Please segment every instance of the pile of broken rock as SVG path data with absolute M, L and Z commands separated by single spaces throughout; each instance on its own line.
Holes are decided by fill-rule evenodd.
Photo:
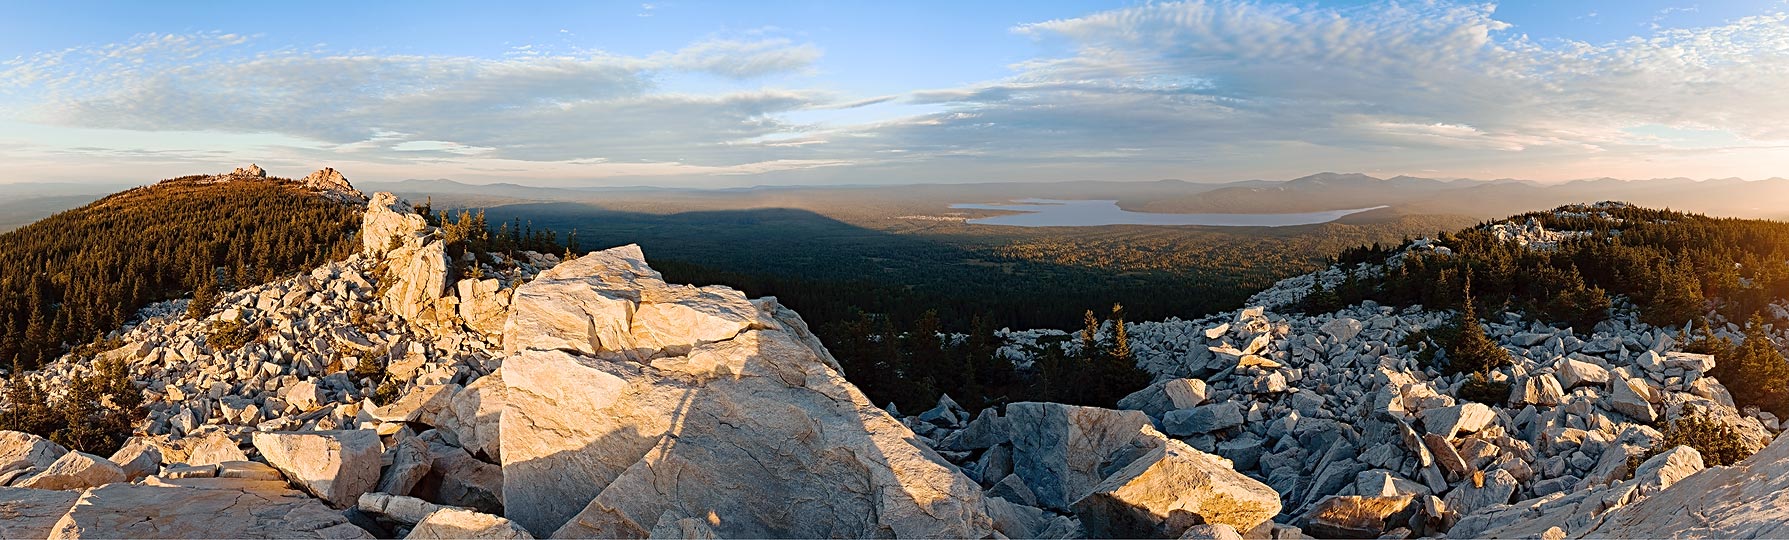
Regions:
M 1014 478 L 992 496 L 845 380 L 836 363 L 798 315 L 769 298 L 752 300 L 732 289 L 667 284 L 632 245 L 561 261 L 534 256 L 486 271 L 491 281 L 451 281 L 438 233 L 388 193 L 374 195 L 363 219 L 363 253 L 298 277 L 228 294 L 205 320 L 152 317 L 118 334 L 125 345 L 102 354 L 125 360 L 150 399 L 140 434 L 110 458 L 74 452 L 25 433 L 0 433 L 0 528 L 6 537 L 727 537 L 1066 537 L 1093 534 L 1165 536 L 1263 530 L 1280 508 L 1274 491 L 1237 473 L 1225 461 L 1163 436 L 1139 413 L 1038 404 L 1014 405 L 1035 417 L 1020 440 L 1034 442 L 1013 456 Z M 92 359 L 70 356 L 30 375 L 50 384 L 92 368 Z M 252 328 L 254 339 L 234 350 L 211 342 L 218 327 Z
M 452 280 L 439 234 L 394 197 L 380 193 L 367 206 L 362 254 L 294 278 L 226 295 L 208 321 L 151 318 L 119 334 L 125 345 L 103 354 L 127 360 L 151 410 L 137 437 L 109 458 L 74 452 L 32 435 L 0 431 L 0 538 L 190 538 L 869 537 L 1062 538 L 1092 536 L 1182 538 L 1291 538 L 1303 531 L 1324 536 L 1459 533 L 1490 536 L 1644 530 L 1655 517 L 1635 509 L 1736 504 L 1752 513 L 1700 524 L 1712 533 L 1780 534 L 1754 517 L 1781 517 L 1771 502 L 1789 458 L 1779 443 L 1735 467 L 1702 469 L 1694 451 L 1677 448 L 1626 472 L 1611 464 L 1655 435 L 1631 420 L 1641 402 L 1665 420 L 1722 401 L 1695 392 L 1719 387 L 1681 356 L 1661 354 L 1626 321 L 1606 337 L 1515 337 L 1510 324 L 1492 326 L 1506 343 L 1531 341 L 1527 357 L 1555 351 L 1576 364 L 1525 362 L 1510 374 L 1521 410 L 1455 401 L 1458 382 L 1400 363 L 1395 337 L 1439 320 L 1429 313 L 1396 314 L 1370 306 L 1305 321 L 1250 309 L 1227 320 L 1144 324 L 1131 335 L 1159 382 L 1125 400 L 1126 411 L 1026 402 L 972 416 L 948 400 L 920 416 L 896 419 L 853 387 L 802 319 L 772 298 L 749 299 L 734 289 L 669 284 L 629 245 L 565 260 L 530 254 L 483 268 L 489 280 Z M 51 384 L 91 368 L 91 360 L 70 356 L 31 375 Z M 223 326 L 254 329 L 254 340 L 230 351 L 213 344 L 210 333 Z M 1732 411 L 1730 420 L 1764 435 L 1776 427 Z M 1687 484 L 1725 498 L 1715 502 L 1680 493 Z M 1617 380 L 1643 398 L 1623 406 Z
M 1492 372 L 1489 379 L 1509 385 L 1509 394 L 1478 403 L 1460 397 L 1467 379 L 1421 363 L 1410 337 L 1446 324 L 1456 315 L 1414 307 L 1399 310 L 1366 302 L 1330 314 L 1280 314 L 1263 305 L 1194 320 L 1130 323 L 1126 329 L 1139 366 L 1155 375 L 1155 383 L 1119 401 L 1119 408 L 1140 411 L 1161 433 L 1231 461 L 1240 472 L 1272 487 L 1281 496 L 1283 512 L 1274 519 L 1321 536 L 1433 535 L 1508 537 L 1558 528 L 1569 535 L 1591 530 L 1605 514 L 1643 499 L 1705 464 L 1692 448 L 1659 448 L 1662 427 L 1686 417 L 1702 417 L 1733 428 L 1749 451 L 1765 447 L 1781 429 L 1769 412 L 1737 408 L 1723 384 L 1707 374 L 1719 359 L 1681 351 L 1670 330 L 1644 325 L 1631 307 L 1619 305 L 1612 318 L 1587 332 L 1543 326 L 1514 313 L 1483 323 L 1490 337 L 1512 354 L 1515 364 Z M 1014 452 L 983 442 L 1003 439 L 980 432 L 1002 421 L 998 411 L 984 411 L 973 419 L 949 403 L 906 422 L 974 476 L 990 454 Z M 1024 366 L 1058 330 L 1005 331 L 1004 354 Z M 1299 292 L 1335 269 L 1285 281 L 1275 290 Z M 1727 323 L 1714 333 L 1738 340 L 1739 327 Z M 983 483 L 999 482 L 998 472 L 978 477 Z M 1633 463 L 1650 451 L 1660 452 L 1643 464 Z M 1285 300 L 1285 294 L 1264 294 L 1256 298 Z

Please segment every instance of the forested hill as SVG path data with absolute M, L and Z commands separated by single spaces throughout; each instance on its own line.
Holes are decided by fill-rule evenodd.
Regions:
M 71 348 L 103 338 L 146 304 L 193 294 L 202 300 L 213 291 L 265 282 L 350 255 L 362 208 L 352 203 L 360 196 L 334 171 L 326 170 L 300 181 L 268 177 L 253 166 L 225 175 L 183 177 L 114 194 L 79 208 L 66 211 L 0 236 L 0 362 L 29 370 Z
M 1741 322 L 1754 314 L 1775 315 L 1769 305 L 1789 297 L 1789 222 L 1723 218 L 1607 202 L 1593 205 L 1572 205 L 1545 212 L 1535 212 L 1395 247 L 1363 247 L 1345 251 L 1337 257 L 1343 269 L 1361 264 L 1384 268 L 1383 276 L 1344 279 L 1304 301 L 1316 311 L 1369 299 L 1385 304 L 1454 307 L 1468 279 L 1484 313 L 1518 310 L 1549 323 L 1589 328 L 1606 318 L 1610 295 L 1625 296 L 1637 304 L 1650 325 L 1678 327 L 1715 315 Z M 1381 265 L 1394 257 L 1400 264 Z M 1441 245 L 1447 249 L 1413 249 Z
M 1789 365 L 1781 353 L 1789 333 L 1789 222 L 1721 218 L 1607 202 L 1524 214 L 1504 220 L 1393 247 L 1375 246 L 1347 250 L 1328 271 L 1287 280 L 1252 297 L 1251 303 L 1323 315 L 1367 300 L 1388 306 L 1462 309 L 1488 320 L 1519 318 L 1565 331 L 1604 332 L 1623 326 L 1612 319 L 1623 306 L 1632 306 L 1642 323 L 1674 333 L 1687 352 L 1711 353 L 1721 360 L 1709 373 L 1729 386 L 1737 403 L 1789 416 Z M 1467 357 L 1453 348 L 1477 339 L 1455 328 L 1433 337 L 1431 343 L 1449 351 L 1452 365 Z M 1505 363 L 1468 361 L 1454 370 L 1486 372 Z

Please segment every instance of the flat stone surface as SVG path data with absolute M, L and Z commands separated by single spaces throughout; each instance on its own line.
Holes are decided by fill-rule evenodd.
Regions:
M 49 538 L 52 528 L 69 510 L 81 495 L 80 491 L 67 491 L 0 487 L 0 539 L 38 539 Z
M 219 478 L 150 481 L 140 484 L 116 483 L 84 492 L 71 510 L 53 525 L 49 538 L 136 538 L 151 539 L 224 538 L 308 538 L 331 539 L 373 538 L 367 532 L 349 523 L 344 516 L 319 501 L 287 487 L 284 482 Z

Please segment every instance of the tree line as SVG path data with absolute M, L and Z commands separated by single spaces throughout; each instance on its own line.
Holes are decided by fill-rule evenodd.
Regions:
M 1717 355 L 1713 375 L 1731 390 L 1738 405 L 1759 407 L 1782 415 L 1789 412 L 1789 366 L 1765 330 L 1769 303 L 1789 297 L 1789 223 L 1761 220 L 1732 219 L 1626 206 L 1570 206 L 1512 217 L 1518 224 L 1531 219 L 1550 230 L 1590 232 L 1563 240 L 1550 249 L 1531 249 L 1500 238 L 1485 226 L 1436 235 L 1437 243 L 1452 249 L 1451 255 L 1410 249 L 1411 241 L 1395 247 L 1376 245 L 1344 250 L 1335 261 L 1348 269 L 1359 263 L 1384 263 L 1394 253 L 1403 252 L 1401 264 L 1390 267 L 1382 278 L 1357 279 L 1352 273 L 1336 287 L 1315 284 L 1300 306 L 1305 312 L 1328 312 L 1366 299 L 1393 306 L 1419 305 L 1463 309 L 1462 317 L 1453 324 L 1409 343 L 1421 347 L 1425 341 L 1459 366 L 1447 368 L 1455 373 L 1483 373 L 1506 364 L 1493 343 L 1475 338 L 1478 316 L 1517 310 L 1550 324 L 1587 331 L 1610 316 L 1611 296 L 1622 295 L 1638 306 L 1642 320 L 1657 327 L 1709 329 L 1709 315 L 1746 322 L 1746 338 L 1737 344 L 1706 334 L 1684 337 L 1689 349 Z M 1480 387 L 1487 397 L 1496 391 Z
M 875 403 L 892 403 L 910 415 L 932 408 L 944 394 L 971 411 L 1022 401 L 1047 401 L 1112 408 L 1120 398 L 1149 384 L 1151 376 L 1137 368 L 1130 349 L 1121 306 L 1114 305 L 1109 316 L 1102 322 L 1091 309 L 1084 314 L 1084 326 L 1074 338 L 1046 339 L 1025 352 L 1034 360 L 1029 369 L 1020 369 L 998 350 L 1004 345 L 986 317 L 973 316 L 968 334 L 946 334 L 935 310 L 926 312 L 911 325 L 899 326 L 887 315 L 859 311 L 852 319 L 821 324 L 822 335 L 833 336 L 826 344 L 850 380 Z
M 358 208 L 324 199 L 286 181 L 268 178 L 203 184 L 200 177 L 185 177 L 122 192 L 0 235 L 0 362 L 15 369 L 32 369 L 82 343 L 91 342 L 126 323 L 142 306 L 202 291 L 208 293 L 268 281 L 345 257 L 353 252 L 360 215 Z

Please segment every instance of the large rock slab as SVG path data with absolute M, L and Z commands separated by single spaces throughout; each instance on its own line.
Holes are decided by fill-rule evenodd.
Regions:
M 1426 431 L 1451 441 L 1459 434 L 1476 432 L 1482 429 L 1496 418 L 1496 413 L 1482 403 L 1468 402 L 1453 406 L 1425 410 L 1418 414 Z
M 1600 522 L 1581 533 L 1574 531 L 1575 535 L 1593 538 L 1634 538 L 1669 536 L 1679 538 L 1789 538 L 1789 437 L 1778 437 L 1775 441 L 1756 454 L 1730 467 L 1714 467 L 1689 475 L 1654 495 L 1606 514 Z
M 1229 401 L 1167 412 L 1163 417 L 1163 428 L 1169 435 L 1182 436 L 1214 432 L 1242 425 L 1245 420 L 1241 402 Z
M 1145 537 L 1178 537 L 1189 527 L 1203 523 L 1228 525 L 1238 530 L 1250 530 L 1269 520 L 1282 509 L 1279 494 L 1260 482 L 1236 472 L 1229 461 L 1198 451 L 1178 440 L 1166 439 L 1163 444 L 1114 473 L 1093 488 L 1092 493 L 1072 505 L 1088 534 L 1098 537 L 1126 538 Z
M 1088 495 L 1107 477 L 1165 444 L 1166 438 L 1154 430 L 1148 417 L 1140 411 L 1123 411 L 1049 403 L 1012 403 L 1007 409 L 1013 449 L 1014 471 L 1036 495 L 1040 506 L 1066 512 L 1073 503 Z
M 150 440 L 142 437 L 133 437 L 127 441 L 125 445 L 112 455 L 109 460 L 121 467 L 126 476 L 126 480 L 131 481 L 157 473 L 161 469 L 162 459 L 160 447 Z
M 189 465 L 200 465 L 215 464 L 232 461 L 248 461 L 248 458 L 241 448 L 237 441 L 220 431 L 212 431 L 202 436 L 196 438 L 190 438 L 179 441 L 187 451 L 186 455 L 180 461 Z
M 1300 520 L 1300 525 L 1306 533 L 1318 538 L 1377 538 L 1389 530 L 1405 526 L 1418 508 L 1413 495 L 1391 496 L 1329 496 L 1319 501 Z
M 518 525 L 503 517 L 455 508 L 443 508 L 430 514 L 418 523 L 410 532 L 405 540 L 531 540 L 535 538 Z
M 1594 364 L 1569 358 L 1558 361 L 1557 368 L 1560 382 L 1567 392 L 1576 387 L 1588 385 L 1599 386 L 1607 385 L 1610 380 L 1610 374 L 1608 370 Z
M 1652 392 L 1645 382 L 1637 379 L 1628 379 L 1618 378 L 1613 383 L 1613 390 L 1607 399 L 1610 408 L 1638 422 L 1647 423 L 1654 423 L 1657 419 L 1657 412 L 1648 398 Z
M 487 337 L 500 338 L 508 316 L 513 289 L 503 289 L 501 281 L 493 278 L 481 280 L 473 279 L 461 279 L 456 285 L 458 300 L 458 314 L 466 327 Z
M 37 489 L 62 490 L 81 490 L 127 480 L 127 475 L 123 469 L 105 458 L 77 451 L 70 451 L 41 472 L 14 484 L 14 487 Z
M 80 496 L 81 492 L 0 487 L 0 539 L 39 539 L 48 538 L 53 527 L 69 510 Z
M 189 538 L 319 538 L 334 539 L 373 538 L 367 532 L 353 525 L 340 513 L 278 481 L 216 478 L 199 478 L 161 481 L 153 478 L 141 484 L 116 483 L 84 492 L 74 506 L 53 525 L 48 539 L 95 538 L 182 539 Z
M 281 471 L 293 484 L 339 508 L 353 505 L 360 495 L 373 490 L 380 482 L 383 448 L 377 433 L 371 430 L 258 433 L 253 434 L 253 444 L 268 463 Z
M 505 406 L 500 420 L 506 515 L 537 535 L 592 537 L 643 537 L 664 520 L 706 519 L 719 537 L 984 537 L 992 531 L 979 488 L 843 379 L 836 364 L 794 315 L 771 301 L 749 302 L 732 289 L 668 286 L 645 263 L 636 246 L 585 255 L 562 264 L 517 289 L 505 341 L 512 354 L 504 360 Z
M 0 477 L 13 471 L 32 468 L 43 469 L 48 467 L 69 451 L 60 445 L 36 435 L 14 431 L 0 431 Z
M 502 370 L 498 369 L 466 386 L 454 395 L 450 404 L 452 415 L 447 415 L 451 420 L 442 422 L 437 428 L 454 434 L 460 446 L 470 453 L 492 462 L 501 462 L 501 418 L 506 387 L 502 377 Z
M 592 356 L 617 356 L 641 361 L 658 356 L 681 356 L 698 343 L 727 340 L 759 322 L 759 312 L 740 292 L 723 287 L 699 287 L 667 284 L 659 273 L 648 266 L 638 246 L 630 245 L 584 255 L 548 270 L 514 291 L 510 316 L 505 325 L 505 351 L 562 349 Z

